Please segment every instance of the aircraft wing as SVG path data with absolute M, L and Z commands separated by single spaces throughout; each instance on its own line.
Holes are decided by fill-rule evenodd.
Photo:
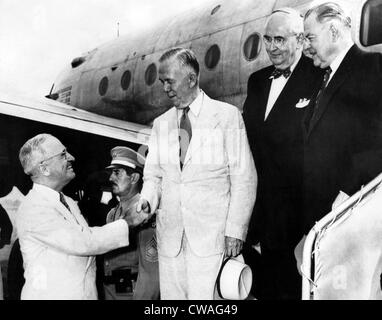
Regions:
M 150 126 L 146 126 L 99 115 L 83 110 L 46 98 L 40 98 L 22 97 L 18 95 L 11 95 L 0 92 L 0 113 L 7 115 L 68 128 L 80 131 L 135 143 L 147 145 L 151 130 Z

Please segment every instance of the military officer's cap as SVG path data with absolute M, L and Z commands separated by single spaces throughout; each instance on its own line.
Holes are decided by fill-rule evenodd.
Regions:
M 113 148 L 110 153 L 112 158 L 111 163 L 112 164 L 105 168 L 107 169 L 111 169 L 121 167 L 128 167 L 134 169 L 143 169 L 145 162 L 145 157 L 140 154 L 137 152 L 127 147 L 122 146 L 118 146 L 114 148 Z

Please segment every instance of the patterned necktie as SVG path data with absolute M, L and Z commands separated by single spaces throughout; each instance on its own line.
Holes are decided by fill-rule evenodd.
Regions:
M 60 197 L 60 201 L 69 211 L 70 212 L 71 212 L 70 208 L 67 202 L 66 202 L 64 194 L 61 192 L 59 192 Z
M 270 77 L 270 79 L 278 79 L 279 77 L 283 75 L 286 79 L 287 78 L 291 75 L 291 71 L 290 68 L 288 68 L 284 70 L 276 69 L 273 71 Z
M 316 97 L 313 112 L 313 114 L 310 120 L 310 123 L 312 123 L 315 121 L 318 114 L 319 104 L 320 100 L 325 89 L 328 83 L 332 70 L 329 66 L 325 71 L 325 72 L 321 86 L 319 91 Z
M 180 164 L 181 170 L 182 170 L 185 158 L 190 141 L 192 137 L 192 129 L 190 120 L 188 116 L 188 113 L 190 109 L 191 108 L 187 107 L 183 109 L 183 113 L 180 120 L 179 133 L 179 137 L 180 151 L 179 149 Z

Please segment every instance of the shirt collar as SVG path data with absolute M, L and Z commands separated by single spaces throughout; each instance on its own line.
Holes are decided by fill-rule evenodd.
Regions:
M 331 71 L 332 69 L 331 75 L 333 75 L 338 69 L 343 60 L 350 49 L 353 45 L 353 43 L 351 43 L 342 50 L 330 65 Z
M 42 193 L 52 199 L 54 199 L 58 201 L 60 201 L 60 197 L 59 192 L 56 191 L 44 185 L 36 183 L 33 184 L 33 189 L 39 193 Z
M 203 98 L 203 93 L 200 89 L 197 96 L 194 100 L 189 106 L 190 110 L 195 117 L 198 117 L 199 114 L 202 106 Z M 178 118 L 180 118 L 182 114 L 183 110 L 181 109 L 177 109 L 178 114 Z

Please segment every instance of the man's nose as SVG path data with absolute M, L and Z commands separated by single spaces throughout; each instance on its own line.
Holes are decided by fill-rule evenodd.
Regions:
M 75 157 L 73 156 L 68 152 L 67 153 L 67 160 L 70 161 L 75 161 Z
M 278 49 L 276 45 L 275 46 L 273 39 L 272 42 L 270 44 L 270 50 L 273 51 L 277 50 Z

